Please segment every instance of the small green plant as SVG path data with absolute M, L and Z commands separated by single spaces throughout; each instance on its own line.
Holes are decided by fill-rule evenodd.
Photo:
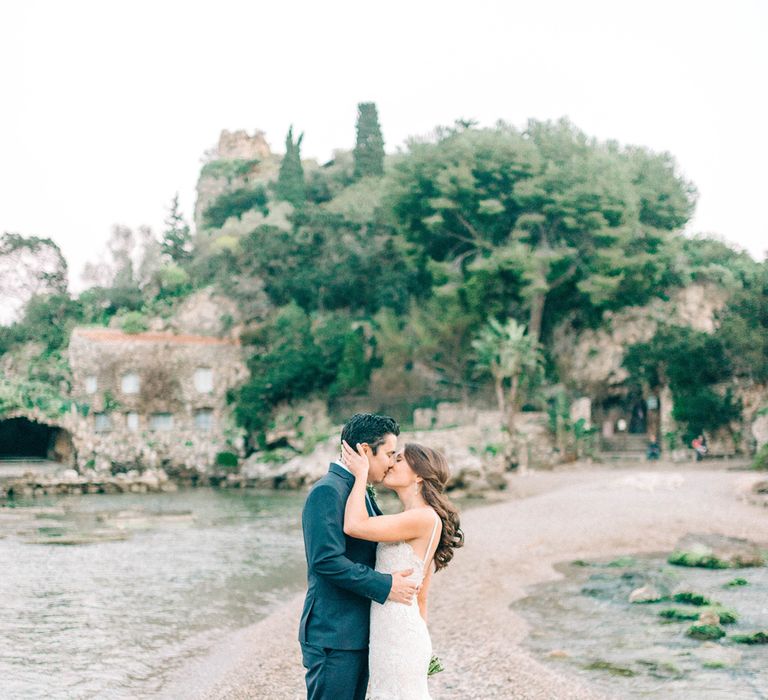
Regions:
M 754 457 L 752 464 L 752 468 L 758 470 L 768 470 L 768 443 L 766 443 L 758 450 Z
M 678 448 L 681 444 L 680 441 L 681 437 L 679 431 L 669 431 L 664 434 L 664 439 L 667 445 L 667 449 L 671 452 Z
M 686 610 L 678 608 L 670 608 L 659 611 L 659 616 L 665 619 L 676 621 L 690 621 L 697 620 L 699 616 L 698 610 Z
M 725 584 L 725 587 L 733 587 L 744 586 L 748 585 L 748 580 L 739 577 L 731 580 Z
M 703 640 L 718 640 L 726 635 L 725 631 L 717 625 L 693 625 L 687 630 L 686 635 L 692 639 Z
M 750 635 L 732 635 L 731 640 L 737 643 L 750 645 L 763 644 L 768 644 L 768 633 L 766 632 L 760 631 Z
M 678 566 L 694 567 L 712 569 L 725 569 L 730 567 L 729 563 L 717 558 L 711 554 L 703 554 L 692 552 L 674 552 L 668 559 L 668 563 Z
M 216 454 L 215 462 L 216 466 L 230 469 L 238 467 L 239 460 L 238 455 L 232 452 L 227 451 L 223 451 Z
M 141 312 L 135 311 L 128 311 L 120 320 L 121 329 L 128 334 L 136 334 L 147 330 L 148 328 L 147 318 Z
M 691 592 L 682 592 L 674 595 L 673 598 L 674 602 L 682 603 L 697 606 L 709 606 L 714 605 L 712 601 L 703 595 Z

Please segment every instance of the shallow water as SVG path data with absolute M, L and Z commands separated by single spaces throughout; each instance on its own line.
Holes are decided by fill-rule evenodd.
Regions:
M 662 698 L 666 700 L 768 698 L 768 646 L 737 644 L 729 638 L 734 634 L 750 634 L 759 630 L 768 631 L 768 568 L 709 570 L 669 566 L 663 556 L 624 558 L 610 562 L 585 562 L 581 565 L 565 564 L 557 567 L 564 575 L 564 579 L 533 587 L 529 596 L 511 605 L 531 624 L 526 644 L 547 663 L 577 673 L 612 698 Z M 653 583 L 661 593 L 687 590 L 701 593 L 739 614 L 738 623 L 723 626 L 728 636 L 717 642 L 701 642 L 686 637 L 685 632 L 694 622 L 668 621 L 658 616 L 661 610 L 674 607 L 695 610 L 693 606 L 665 602 L 642 604 L 629 604 L 629 592 L 647 583 Z M 749 582 L 748 586 L 729 587 L 724 584 L 740 576 Z
M 0 508 L 0 698 L 147 698 L 159 692 L 179 666 L 201 655 L 231 631 L 252 624 L 306 584 L 300 525 L 301 493 L 197 490 L 169 494 L 53 497 L 16 504 L 15 508 Z M 54 541 L 82 542 L 65 546 Z

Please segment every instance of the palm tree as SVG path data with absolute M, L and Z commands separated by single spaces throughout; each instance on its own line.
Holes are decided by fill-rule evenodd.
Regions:
M 515 419 L 522 406 L 524 400 L 541 376 L 542 358 L 539 344 L 534 338 L 527 334 L 525 326 L 510 318 L 503 325 L 492 317 L 478 334 L 472 345 L 475 350 L 478 367 L 488 372 L 493 379 L 497 401 L 511 445 L 516 438 Z M 525 457 L 521 455 L 521 465 L 526 463 Z

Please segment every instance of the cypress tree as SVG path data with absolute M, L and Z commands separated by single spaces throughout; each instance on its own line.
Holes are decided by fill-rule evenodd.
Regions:
M 298 137 L 297 142 L 293 142 L 292 125 L 286 135 L 286 152 L 281 165 L 276 186 L 276 198 L 289 202 L 297 209 L 303 206 L 306 196 L 303 167 L 301 162 L 300 149 L 303 138 L 303 133 Z
M 179 209 L 179 196 L 176 192 L 169 209 L 169 214 L 165 221 L 166 228 L 163 234 L 161 245 L 162 253 L 168 257 L 174 262 L 182 266 L 191 259 L 192 242 L 189 225 L 185 221 Z
M 355 147 L 353 152 L 354 162 L 354 176 L 356 180 L 366 176 L 381 176 L 384 172 L 384 145 L 375 102 L 358 103 L 358 112 L 356 130 L 357 134 Z

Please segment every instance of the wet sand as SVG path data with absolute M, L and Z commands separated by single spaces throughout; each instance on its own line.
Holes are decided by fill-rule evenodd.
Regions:
M 746 502 L 744 496 L 752 484 L 765 476 L 724 464 L 686 465 L 657 463 L 604 467 L 576 465 L 551 472 L 534 472 L 526 477 L 513 476 L 502 501 L 466 510 L 461 518 L 467 541 L 448 568 L 434 577 L 431 594 L 429 623 L 434 648 L 447 670 L 429 680 L 434 700 L 484 698 L 568 700 L 603 697 L 579 679 L 550 669 L 531 656 L 521 645 L 527 633 L 527 623 L 510 609 L 510 603 L 524 596 L 528 586 L 560 577 L 553 567 L 557 562 L 645 552 L 670 551 L 679 537 L 690 532 L 709 532 L 751 539 L 768 545 L 768 510 Z M 184 696 L 208 700 L 258 698 L 293 700 L 305 697 L 297 630 L 303 596 L 296 596 L 264 620 L 240 632 L 185 675 L 189 682 Z

